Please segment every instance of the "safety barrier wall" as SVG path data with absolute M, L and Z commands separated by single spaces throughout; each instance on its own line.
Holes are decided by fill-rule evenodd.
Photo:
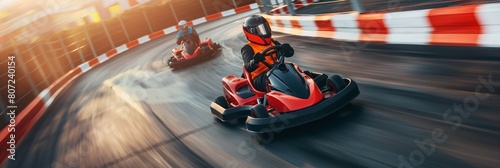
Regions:
M 270 22 L 274 31 L 303 36 L 313 37 L 332 38 L 336 40 L 356 42 L 374 42 L 392 44 L 432 45 L 467 46 L 490 47 L 500 47 L 500 18 L 500 3 L 492 3 L 490 4 L 471 5 L 412 11 L 385 13 L 359 14 L 357 13 L 301 16 L 273 16 L 265 15 L 266 19 Z
M 92 27 L 87 27 L 79 28 L 84 30 L 75 29 L 63 33 L 72 34 L 69 38 L 64 38 L 57 35 L 51 38 L 63 38 L 53 43 L 49 43 L 44 46 L 40 45 L 31 48 L 27 45 L 17 45 L 12 48 L 16 53 L 16 59 L 33 59 L 22 63 L 34 63 L 39 65 L 32 65 L 26 64 L 18 65 L 18 69 L 28 69 L 26 74 L 21 72 L 15 74 L 22 77 L 15 80 L 22 81 L 22 78 L 30 77 L 34 80 L 40 80 L 42 84 L 36 85 L 35 87 L 45 88 L 33 97 L 28 96 L 24 96 L 23 100 L 29 99 L 29 102 L 24 105 L 24 109 L 16 114 L 16 119 L 15 134 L 17 142 L 30 130 L 61 91 L 72 81 L 83 73 L 117 55 L 141 44 L 171 33 L 177 32 L 178 28 L 174 25 L 151 33 L 146 32 L 144 36 L 130 36 L 126 38 L 135 39 L 118 45 L 114 40 L 106 39 L 93 38 L 99 35 L 87 35 L 88 38 L 80 38 L 74 37 L 88 33 L 89 29 L 98 28 Z M 258 8 L 257 4 L 252 3 L 247 5 L 243 5 L 234 9 L 226 10 L 193 20 L 188 22 L 189 25 L 198 25 L 213 20 Z M 10 133 L 6 126 L 0 131 L 0 136 L 2 149 L 7 149 Z M 50 63 L 50 66 L 59 66 L 62 68 L 55 72 L 61 72 L 66 69 L 61 75 L 52 72 L 50 76 L 43 76 L 39 74 L 46 72 L 43 66 Z M 62 56 L 52 58 L 48 57 L 42 52 L 61 52 Z M 0 160 L 4 162 L 9 153 L 5 150 L 0 153 Z M 98 45 L 104 43 L 117 46 L 105 52 L 106 48 Z M 29 88 L 31 86 L 21 83 L 15 86 L 21 88 Z M 51 46 L 60 50 L 44 50 L 47 45 Z M 21 92 L 30 94 L 36 94 L 28 90 L 16 89 Z M 38 57 L 42 57 L 45 59 L 43 63 L 37 62 Z M 17 54 L 27 52 L 31 54 L 25 57 Z M 65 58 L 64 54 L 72 53 L 77 53 Z M 122 36 L 118 40 L 126 41 Z M 37 67 L 32 70 L 25 67 Z M 104 54 L 93 55 L 98 52 Z M 100 25 L 91 25 L 97 27 Z M 116 32 L 117 36 L 121 35 Z M 85 52 L 91 53 L 81 54 Z
M 372 0 L 368 1 L 360 1 L 364 13 L 394 12 L 408 11 L 413 10 L 428 9 L 445 7 L 463 5 L 477 4 L 492 3 L 496 3 L 500 2 L 500 0 L 440 0 L 418 1 L 398 1 L 376 0 Z M 294 2 L 296 13 L 303 14 L 322 14 L 329 13 L 352 12 L 353 8 L 352 2 L 349 0 L 298 0 Z M 287 6 L 281 6 L 277 8 L 272 10 L 270 14 L 288 14 L 289 12 Z M 301 8 L 307 6 L 311 6 L 309 9 L 301 10 Z
M 467 46 L 494 47 L 500 47 L 500 18 L 500 3 L 490 3 L 492 4 L 471 5 L 412 11 L 385 13 L 361 14 L 356 13 L 303 16 L 273 16 L 265 15 L 275 31 L 302 36 L 315 37 L 332 38 L 336 40 L 356 42 L 375 42 L 391 44 L 432 45 Z

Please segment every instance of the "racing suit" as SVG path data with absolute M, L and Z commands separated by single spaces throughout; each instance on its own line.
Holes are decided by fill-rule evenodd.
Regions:
M 188 27 L 187 30 L 180 30 L 177 34 L 177 45 L 180 45 L 182 41 L 185 41 L 187 39 L 191 39 L 198 47 L 200 43 L 201 42 L 198 34 L 194 28 L 190 27 Z
M 274 63 L 278 61 L 276 54 L 272 54 L 271 56 L 266 56 L 264 61 L 259 62 L 255 62 L 254 58 L 255 54 L 261 52 L 265 49 L 272 46 L 277 45 L 282 45 L 277 41 L 272 38 L 271 44 L 267 45 L 260 45 L 255 43 L 249 42 L 241 48 L 241 52 L 242 58 L 244 62 L 244 67 L 247 72 L 250 72 L 250 78 L 253 82 L 254 88 L 260 91 L 266 91 L 267 79 L 266 72 L 269 71 L 269 67 L 273 65 Z

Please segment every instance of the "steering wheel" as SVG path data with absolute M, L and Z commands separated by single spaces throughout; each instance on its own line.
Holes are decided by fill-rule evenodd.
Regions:
M 271 56 L 273 54 L 277 54 L 278 60 L 279 63 L 282 56 L 281 49 L 281 45 L 274 45 L 276 46 L 272 46 L 265 49 L 261 52 L 259 53 L 265 56 L 263 57 Z M 275 60 L 273 59 L 272 59 L 274 64 L 276 64 Z
M 277 54 L 278 59 L 278 63 L 274 62 L 273 66 L 268 72 L 272 72 L 277 68 L 278 68 L 282 65 L 284 65 L 284 57 L 282 51 L 281 52 L 282 46 L 280 45 L 274 45 L 276 46 L 272 46 L 265 49 L 261 52 L 260 53 L 264 55 L 264 57 L 270 56 L 275 53 Z M 267 77 L 268 76 L 269 78 L 270 73 L 268 73 Z M 273 50 L 275 51 L 270 51 Z M 274 59 L 272 60 L 274 61 Z
M 277 50 L 281 49 L 281 45 L 274 45 L 276 46 L 272 46 L 267 48 L 261 52 L 260 53 L 265 56 L 269 56 L 275 53 L 277 53 Z M 275 50 L 271 52 L 268 52 L 272 50 Z

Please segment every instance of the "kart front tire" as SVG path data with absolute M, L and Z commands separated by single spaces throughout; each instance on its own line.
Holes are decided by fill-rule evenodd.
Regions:
M 172 62 L 172 59 L 174 58 L 165 56 L 162 60 L 162 64 L 167 65 L 165 66 L 170 66 Z
M 162 64 L 167 66 L 171 66 L 169 65 L 170 57 L 165 56 L 164 58 L 163 56 L 163 59 L 161 61 Z
M 251 110 L 252 113 L 255 117 L 260 118 L 266 118 L 270 117 L 268 111 L 267 113 L 267 109 L 263 106 L 265 105 L 259 104 L 254 106 L 253 106 Z
M 327 80 L 327 86 L 331 88 L 329 89 L 335 90 L 336 93 L 345 88 L 346 86 L 346 85 L 343 79 L 338 75 L 334 75 L 330 76 Z

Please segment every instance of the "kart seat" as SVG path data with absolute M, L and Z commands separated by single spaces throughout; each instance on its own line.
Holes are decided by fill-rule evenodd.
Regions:
M 240 95 L 240 97 L 245 99 L 251 97 L 255 95 L 254 92 L 250 89 L 249 85 L 244 85 L 246 86 L 243 86 L 237 89 L 236 92 L 239 97 Z

